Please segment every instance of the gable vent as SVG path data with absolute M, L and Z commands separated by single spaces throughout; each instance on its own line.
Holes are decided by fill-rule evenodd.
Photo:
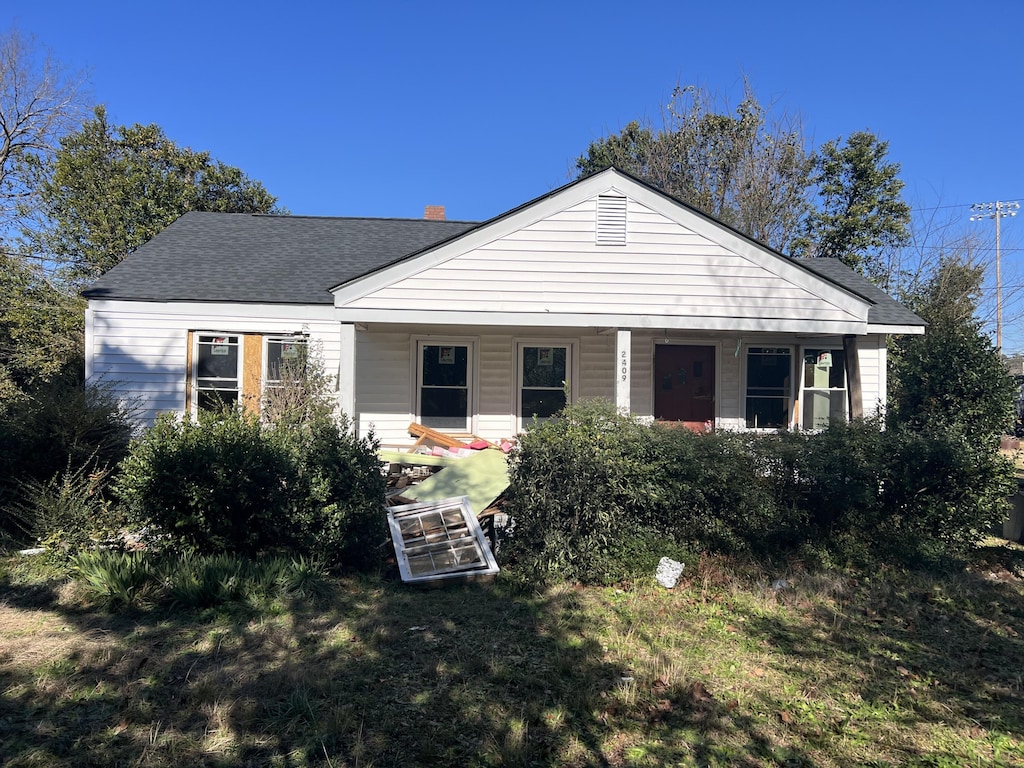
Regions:
M 627 229 L 626 224 L 626 214 L 627 208 L 626 197 L 620 195 L 602 194 L 597 197 L 596 241 L 597 245 L 625 245 Z

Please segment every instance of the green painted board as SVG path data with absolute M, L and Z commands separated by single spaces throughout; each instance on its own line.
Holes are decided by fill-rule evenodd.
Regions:
M 459 459 L 420 483 L 403 489 L 403 497 L 419 501 L 436 501 L 459 496 L 468 496 L 473 513 L 478 515 L 491 504 L 509 485 L 507 458 L 502 451 L 495 449 L 484 449 L 463 459 Z

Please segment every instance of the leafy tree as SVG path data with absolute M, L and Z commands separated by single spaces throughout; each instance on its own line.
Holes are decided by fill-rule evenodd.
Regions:
M 946 254 L 919 292 L 904 299 L 929 324 L 924 335 L 899 337 L 893 348 L 889 419 L 891 424 L 918 429 L 929 427 L 954 427 L 980 446 L 990 448 L 998 444 L 998 438 L 1011 426 L 1016 386 L 976 314 L 985 269 L 955 254 Z
M 582 177 L 612 165 L 643 178 L 657 188 L 733 226 L 752 237 L 780 249 L 788 245 L 808 207 L 807 193 L 811 159 L 805 151 L 803 133 L 797 121 L 785 115 L 772 119 L 768 109 L 758 101 L 749 83 L 745 83 L 744 96 L 734 113 L 719 105 L 707 91 L 692 86 L 676 87 L 659 127 L 632 121 L 622 131 L 593 142 L 574 164 L 577 175 Z
M 909 240 L 910 207 L 900 197 L 904 183 L 899 178 L 900 164 L 885 161 L 889 145 L 870 132 L 858 132 L 849 136 L 844 147 L 836 140 L 826 142 L 816 153 L 810 182 L 816 186 L 820 204 L 804 220 L 800 236 L 795 239 L 792 249 L 794 255 L 837 258 L 881 285 L 887 286 L 890 278 L 888 267 L 882 256 L 884 251 L 906 245 Z
M 211 159 L 210 154 L 176 146 L 157 125 L 114 126 L 109 123 L 104 107 L 96 107 L 94 119 L 86 122 L 78 132 L 63 137 L 51 169 L 41 162 L 32 163 L 40 176 L 42 201 L 50 222 L 37 239 L 42 250 L 63 266 L 70 280 L 88 281 L 103 274 L 185 212 L 193 210 L 252 213 L 276 212 L 276 200 L 260 182 L 249 179 L 238 169 Z

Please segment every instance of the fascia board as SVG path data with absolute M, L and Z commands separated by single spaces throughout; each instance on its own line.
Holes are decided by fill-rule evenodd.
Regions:
M 871 305 L 867 300 L 795 264 L 788 258 L 741 236 L 732 230 L 681 205 L 673 202 L 653 190 L 628 179 L 622 179 L 623 186 L 628 185 L 627 194 L 639 202 L 666 216 L 680 225 L 699 234 L 776 275 L 862 320 L 866 321 Z
M 210 317 L 237 317 L 241 315 L 252 317 L 264 315 L 269 317 L 300 320 L 331 321 L 335 319 L 333 306 L 326 304 L 309 305 L 303 304 L 271 304 L 216 302 L 174 302 L 119 300 L 106 299 L 102 300 L 93 299 L 88 301 L 88 306 L 93 312 L 101 314 L 105 312 L 146 313 L 165 315 L 192 315 Z
M 613 190 L 628 195 L 631 188 L 640 186 L 610 169 L 587 178 L 564 189 L 471 231 L 433 249 L 383 268 L 333 289 L 336 307 L 342 308 L 348 303 L 423 272 L 538 222 L 565 209 L 586 201 L 598 194 Z
M 869 331 L 866 323 L 853 319 L 846 321 L 810 321 L 802 319 L 741 318 L 688 316 L 531 313 L 497 311 L 479 311 L 367 309 L 338 308 L 335 315 L 337 321 L 351 323 L 379 323 L 421 325 L 478 325 L 498 327 L 595 328 L 613 327 L 618 328 L 692 330 L 735 332 L 771 332 L 817 334 L 865 335 Z
M 868 333 L 874 334 L 897 335 L 923 335 L 925 332 L 925 325 L 894 325 L 872 324 L 868 326 Z

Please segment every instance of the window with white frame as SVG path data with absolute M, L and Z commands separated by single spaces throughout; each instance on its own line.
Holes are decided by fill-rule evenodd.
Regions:
M 535 419 L 546 420 L 565 407 L 570 386 L 571 356 L 571 346 L 567 344 L 540 344 L 527 342 L 519 344 L 519 361 L 518 402 L 521 427 L 525 427 Z
M 300 378 L 305 371 L 308 349 L 308 343 L 306 338 L 301 336 L 269 336 L 264 338 L 264 362 L 263 381 L 264 387 L 271 387 L 280 386 L 282 380 Z
M 802 403 L 802 427 L 806 429 L 825 429 L 834 420 L 845 420 L 847 411 L 847 391 L 845 365 L 845 355 L 841 349 L 819 348 L 805 348 L 803 352 Z
M 787 347 L 748 347 L 747 352 L 746 367 L 745 420 L 748 429 L 784 429 L 789 426 L 792 414 L 792 350 Z
M 196 332 L 194 336 L 192 383 L 193 387 L 193 407 L 199 410 L 216 410 L 237 405 L 241 389 L 242 355 L 241 336 L 237 334 L 210 332 Z
M 471 431 L 472 369 L 472 347 L 469 343 L 425 342 L 419 343 L 418 366 L 418 421 L 425 426 L 441 430 L 465 432 Z

